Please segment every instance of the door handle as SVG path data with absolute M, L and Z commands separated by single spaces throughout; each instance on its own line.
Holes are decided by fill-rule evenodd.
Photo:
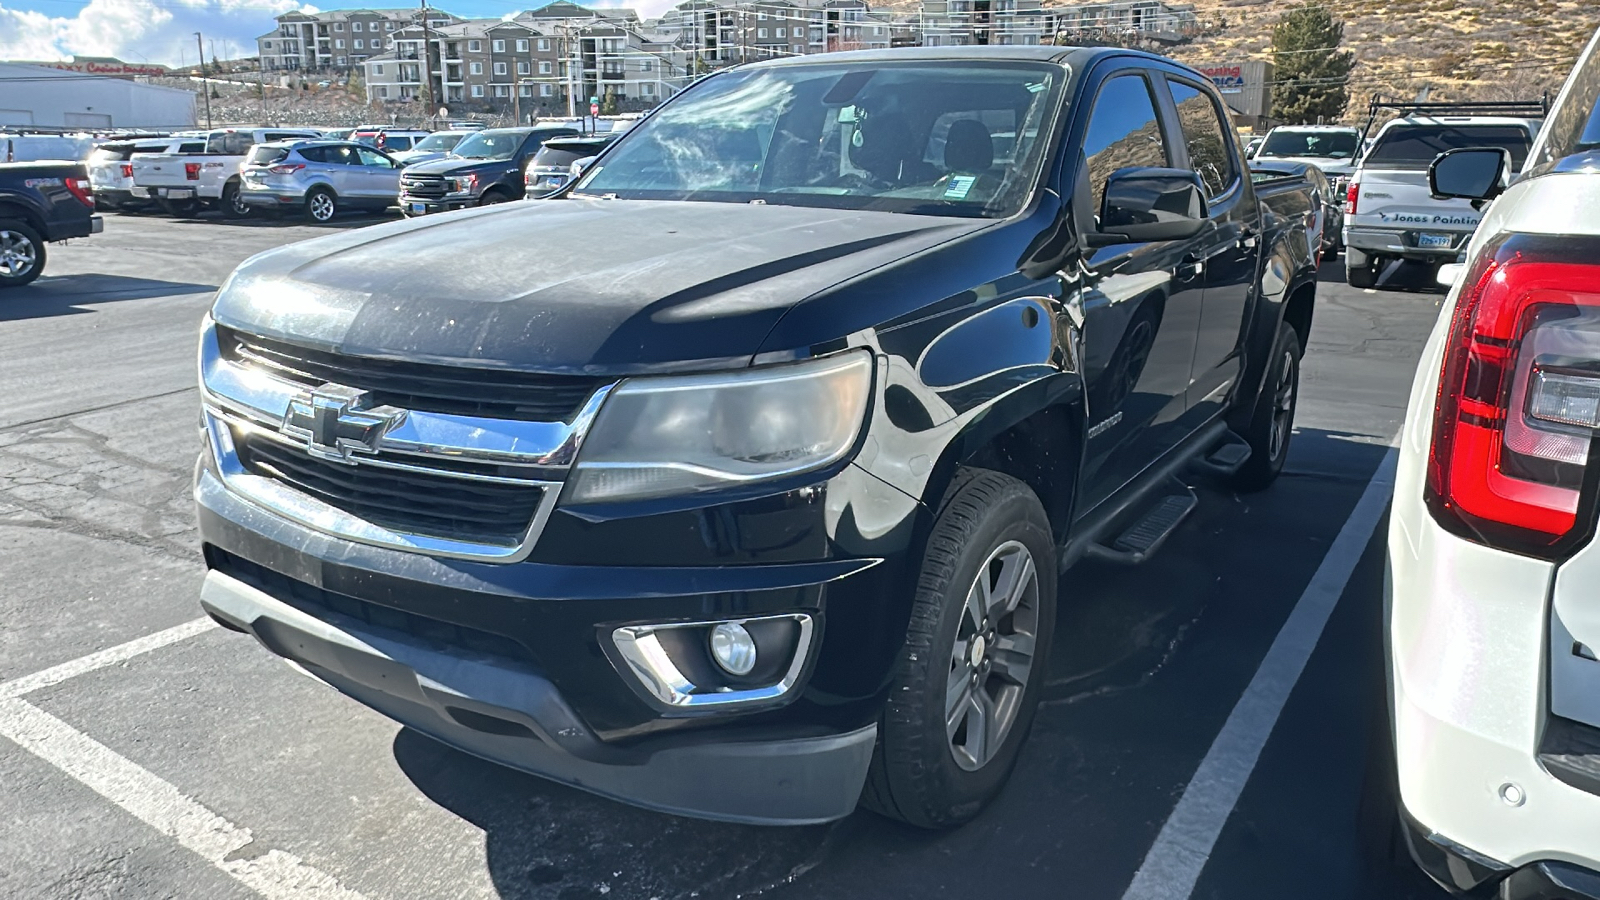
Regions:
M 1204 260 L 1196 254 L 1192 253 L 1184 256 L 1176 268 L 1176 275 L 1179 280 L 1187 280 L 1196 279 L 1204 274 Z

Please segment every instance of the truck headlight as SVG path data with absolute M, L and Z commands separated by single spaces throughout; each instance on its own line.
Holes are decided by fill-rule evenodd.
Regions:
M 820 468 L 842 459 L 854 445 L 863 423 L 871 384 L 872 355 L 862 350 L 805 362 L 713 375 L 645 377 L 625 381 L 610 392 L 581 448 L 564 495 L 567 502 L 609 502 L 691 494 L 777 479 Z

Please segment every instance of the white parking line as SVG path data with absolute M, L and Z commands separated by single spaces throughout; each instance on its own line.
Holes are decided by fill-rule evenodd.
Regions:
M 224 819 L 162 779 L 21 698 L 25 694 L 107 666 L 112 666 L 217 627 L 208 619 L 198 619 L 0 685 L 0 735 L 27 750 L 194 853 L 269 900 L 364 900 L 363 895 L 342 886 L 330 875 L 281 850 L 269 848 L 254 849 L 252 833 Z
M 218 627 L 214 621 L 205 616 L 171 628 L 106 649 L 8 682 L 0 683 L 0 699 L 16 698 L 104 667 L 121 663 L 134 657 L 169 645 Z
M 1238 800 L 1277 721 L 1391 497 L 1397 452 L 1389 449 L 1261 663 L 1257 671 L 1206 754 L 1124 894 L 1122 900 L 1185 900 L 1189 898 L 1220 834 Z

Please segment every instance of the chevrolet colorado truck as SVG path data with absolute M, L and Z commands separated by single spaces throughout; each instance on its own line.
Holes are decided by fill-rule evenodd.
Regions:
M 194 483 L 207 572 L 199 602 L 209 614 L 365 705 L 471 754 L 633 804 L 683 815 L 770 825 L 829 821 L 866 805 L 919 827 L 947 828 L 971 819 L 1004 786 L 1031 726 L 1074 562 L 1145 563 L 1198 502 L 1187 477 L 1219 478 L 1240 491 L 1266 488 L 1284 466 L 1316 290 L 1309 195 L 1279 209 L 1258 199 L 1219 94 L 1199 72 L 1136 50 L 1049 47 L 955 47 L 831 53 L 733 67 L 696 82 L 620 138 L 553 198 L 374 226 L 275 249 L 242 264 L 219 290 L 198 347 L 205 449 Z
M 0 163 L 0 288 L 20 287 L 33 281 L 42 273 L 47 259 L 46 244 L 101 233 L 103 220 L 94 214 L 94 200 L 84 162 L 64 161 Z

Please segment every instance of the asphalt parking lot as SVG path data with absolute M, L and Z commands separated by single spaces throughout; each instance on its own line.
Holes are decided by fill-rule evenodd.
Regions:
M 109 214 L 104 234 L 52 250 L 45 278 L 0 297 L 0 778 L 0 897 L 209 897 L 850 898 L 949 897 L 1441 898 L 1410 866 L 1392 864 L 1375 798 L 1381 778 L 1383 507 L 1391 456 L 1416 360 L 1443 297 L 1420 272 L 1391 272 L 1396 291 L 1349 289 L 1337 261 L 1324 268 L 1287 473 L 1270 491 L 1241 496 L 1202 486 L 1202 506 L 1151 564 L 1131 570 L 1085 564 L 1068 574 L 1045 704 L 1008 789 L 975 823 L 948 835 L 917 832 L 863 811 L 833 826 L 777 829 L 711 824 L 643 812 L 481 762 L 398 726 L 294 671 L 247 640 L 201 620 L 196 598 L 202 574 L 187 487 L 197 449 L 193 346 L 198 319 L 229 270 L 250 254 L 326 231 L 295 220 L 230 222 Z

